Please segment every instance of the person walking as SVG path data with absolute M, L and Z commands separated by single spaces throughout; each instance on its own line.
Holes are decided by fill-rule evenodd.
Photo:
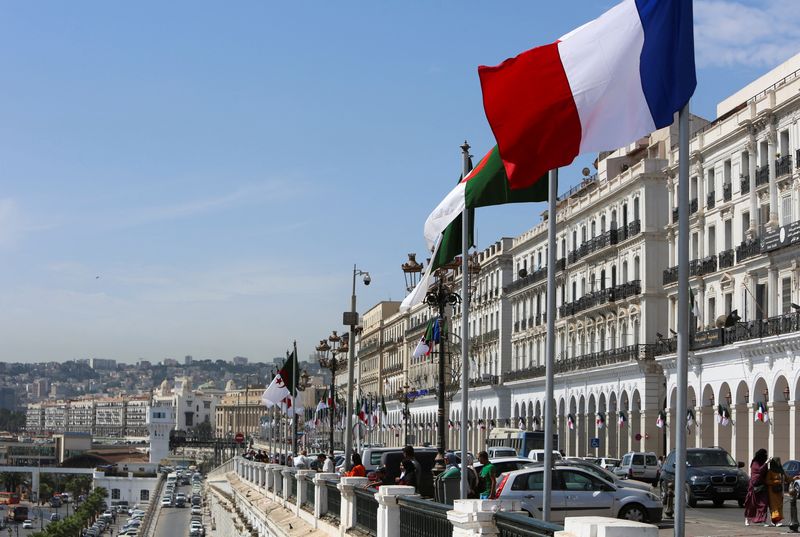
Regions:
M 784 485 L 785 479 L 785 473 L 782 466 L 780 458 L 774 457 L 768 460 L 767 467 L 766 482 L 771 523 L 777 526 L 783 526 Z
M 481 451 L 478 455 L 479 462 L 482 464 L 479 477 L 481 481 L 479 483 L 479 491 L 480 499 L 494 499 L 496 491 L 497 479 L 496 469 L 494 465 L 490 463 L 487 451 Z
M 745 507 L 744 511 L 745 521 L 745 525 L 748 526 L 752 523 L 770 525 L 772 524 L 768 520 L 768 510 L 769 506 L 766 482 L 768 455 L 766 449 L 761 448 L 756 453 L 750 465 L 750 479 L 748 483 L 748 489 L 745 501 Z
M 325 461 L 323 465 L 322 471 L 325 473 L 335 473 L 335 463 L 334 454 L 330 453 Z

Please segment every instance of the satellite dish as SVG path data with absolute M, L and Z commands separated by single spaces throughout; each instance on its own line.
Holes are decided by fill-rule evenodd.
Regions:
M 523 278 L 527 276 L 527 270 L 524 268 L 523 268 L 519 270 L 518 274 L 520 278 Z
M 584 167 L 582 170 L 582 174 L 584 177 L 588 177 L 590 174 L 590 170 L 588 167 Z

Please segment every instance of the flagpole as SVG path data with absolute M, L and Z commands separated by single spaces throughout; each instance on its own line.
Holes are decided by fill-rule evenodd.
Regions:
M 466 424 L 468 413 L 469 345 L 469 309 L 470 303 L 469 290 L 469 263 L 468 259 L 469 249 L 469 231 L 470 227 L 469 216 L 469 210 L 465 209 L 462 213 L 462 276 L 461 305 L 461 366 L 462 370 L 461 385 L 461 418 L 462 426 L 460 432 L 461 465 L 460 478 L 460 499 L 467 499 L 468 495 L 467 436 L 467 429 Z M 466 140 L 461 147 L 463 160 L 463 177 L 468 176 L 470 164 L 469 145 Z
M 553 402 L 553 382 L 555 355 L 555 325 L 556 303 L 555 275 L 556 271 L 556 222 L 557 218 L 556 207 L 558 192 L 558 168 L 549 170 L 548 221 L 548 231 L 547 290 L 546 294 L 547 304 L 546 369 L 545 381 L 544 432 L 544 464 L 542 517 L 544 521 L 550 522 L 552 482 L 553 450 L 553 417 L 554 413 Z
M 679 165 L 678 198 L 679 217 L 678 232 L 678 294 L 677 337 L 677 383 L 676 422 L 673 433 L 676 437 L 676 450 L 674 492 L 674 537 L 685 537 L 685 516 L 686 502 L 684 496 L 686 473 L 686 438 L 689 331 L 689 298 L 688 294 L 689 278 L 689 116 L 689 102 L 679 111 Z
M 294 393 L 290 393 L 290 398 L 292 402 L 293 418 L 292 416 L 293 424 L 293 456 L 297 458 L 298 452 L 298 421 L 299 423 L 296 396 L 298 394 L 299 378 L 299 363 L 297 357 L 297 351 L 296 340 L 293 343 L 293 362 L 294 360 L 293 369 L 293 389 Z

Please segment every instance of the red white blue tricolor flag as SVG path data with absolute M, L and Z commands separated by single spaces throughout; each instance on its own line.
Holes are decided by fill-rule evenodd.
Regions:
M 597 18 L 572 31 L 553 43 L 529 50 L 494 67 L 479 66 L 485 113 L 495 136 L 511 188 L 525 188 L 540 178 L 546 171 L 570 164 L 580 153 L 605 151 L 629 144 L 657 129 L 673 124 L 674 114 L 688 102 L 696 87 L 694 52 L 692 0 L 625 0 Z

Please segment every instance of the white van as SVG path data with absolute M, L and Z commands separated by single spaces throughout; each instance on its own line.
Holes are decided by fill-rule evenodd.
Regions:
M 545 452 L 543 449 L 532 449 L 528 454 L 528 459 L 534 462 L 544 462 L 544 458 Z M 553 461 L 562 460 L 562 455 L 556 450 L 552 450 L 552 457 Z
M 612 470 L 614 474 L 621 478 L 634 479 L 655 484 L 658 480 L 659 476 L 659 469 L 657 457 L 654 452 L 629 452 L 624 455 L 620 464 Z
M 487 447 L 487 451 L 489 459 L 499 458 L 504 457 L 517 457 L 517 451 L 513 448 L 509 447 L 497 446 Z

